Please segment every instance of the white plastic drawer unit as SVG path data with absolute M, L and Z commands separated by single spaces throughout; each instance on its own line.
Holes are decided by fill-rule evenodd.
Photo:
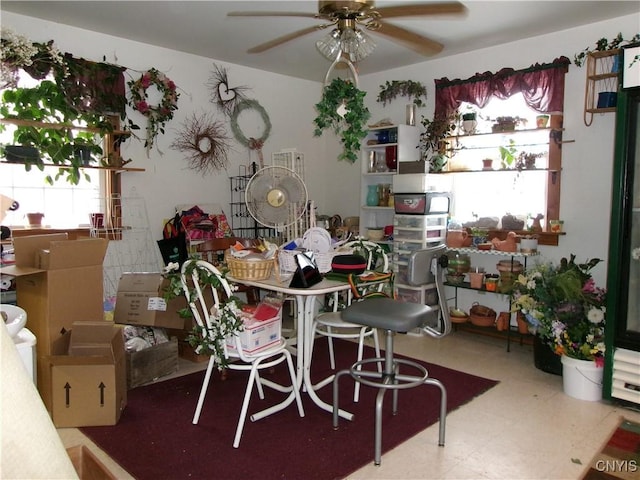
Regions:
M 406 215 L 402 215 L 396 214 L 394 217 L 394 226 L 398 228 L 405 228 L 430 229 L 446 228 L 447 216 L 446 214 L 436 215 L 424 215 L 420 216 Z
M 432 306 L 438 305 L 438 296 L 436 287 L 416 287 L 400 286 L 398 284 L 395 288 L 396 299 L 403 302 L 424 304 Z

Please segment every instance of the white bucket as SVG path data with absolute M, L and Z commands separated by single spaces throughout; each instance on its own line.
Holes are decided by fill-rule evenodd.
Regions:
M 575 359 L 564 355 L 561 358 L 563 369 L 563 385 L 564 393 L 574 398 L 590 401 L 600 401 L 602 397 L 603 368 L 597 366 L 595 361 L 588 361 Z

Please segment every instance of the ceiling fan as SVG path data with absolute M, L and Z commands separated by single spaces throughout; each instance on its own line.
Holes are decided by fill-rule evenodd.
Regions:
M 386 20 L 390 18 L 441 15 L 465 15 L 468 10 L 462 3 L 455 1 L 450 2 L 416 3 L 375 8 L 374 0 L 327 1 L 319 0 L 318 5 L 318 13 L 296 12 L 273 12 L 263 11 L 229 12 L 227 16 L 242 17 L 258 16 L 263 17 L 273 16 L 278 17 L 299 17 L 316 18 L 328 22 L 323 24 L 305 28 L 277 38 L 249 49 L 247 53 L 260 53 L 295 39 L 319 30 L 335 26 L 333 33 L 339 37 L 344 33 L 358 35 L 362 34 L 361 28 L 372 31 L 425 56 L 435 55 L 443 49 L 443 44 L 401 27 L 390 24 Z

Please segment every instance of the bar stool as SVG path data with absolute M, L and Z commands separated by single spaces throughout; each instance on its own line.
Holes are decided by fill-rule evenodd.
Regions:
M 409 260 L 408 269 L 408 278 L 411 285 L 418 286 L 433 282 L 431 275 L 435 275 L 435 281 L 439 298 L 439 308 L 419 304 L 403 302 L 389 298 L 373 298 L 354 303 L 341 312 L 346 321 L 383 330 L 386 336 L 384 357 L 370 358 L 356 362 L 348 369 L 339 371 L 333 381 L 333 428 L 338 429 L 338 415 L 339 379 L 344 375 L 350 375 L 355 381 L 378 389 L 376 401 L 374 452 L 374 464 L 381 465 L 382 410 L 385 393 L 390 389 L 393 393 L 392 413 L 396 414 L 398 410 L 398 391 L 423 385 L 437 386 L 441 392 L 439 423 L 439 446 L 444 446 L 447 397 L 446 389 L 440 381 L 430 377 L 426 368 L 415 361 L 394 357 L 394 336 L 420 327 L 427 334 L 438 339 L 451 333 L 451 324 L 442 279 L 442 267 L 446 266 L 445 245 L 437 246 L 413 252 Z M 363 369 L 368 364 L 383 364 L 382 373 L 375 369 Z M 400 371 L 401 367 L 409 370 L 409 374 Z

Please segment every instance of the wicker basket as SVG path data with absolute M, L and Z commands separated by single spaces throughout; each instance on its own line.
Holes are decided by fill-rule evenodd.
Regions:
M 493 326 L 496 320 L 496 312 L 492 309 L 488 307 L 474 303 L 469 312 L 469 319 L 472 324 L 478 326 L 486 327 Z
M 262 260 L 248 260 L 235 258 L 229 254 L 228 249 L 225 253 L 225 260 L 229 268 L 230 274 L 233 277 L 239 280 L 264 280 L 270 278 L 273 271 L 274 263 L 274 259 Z

